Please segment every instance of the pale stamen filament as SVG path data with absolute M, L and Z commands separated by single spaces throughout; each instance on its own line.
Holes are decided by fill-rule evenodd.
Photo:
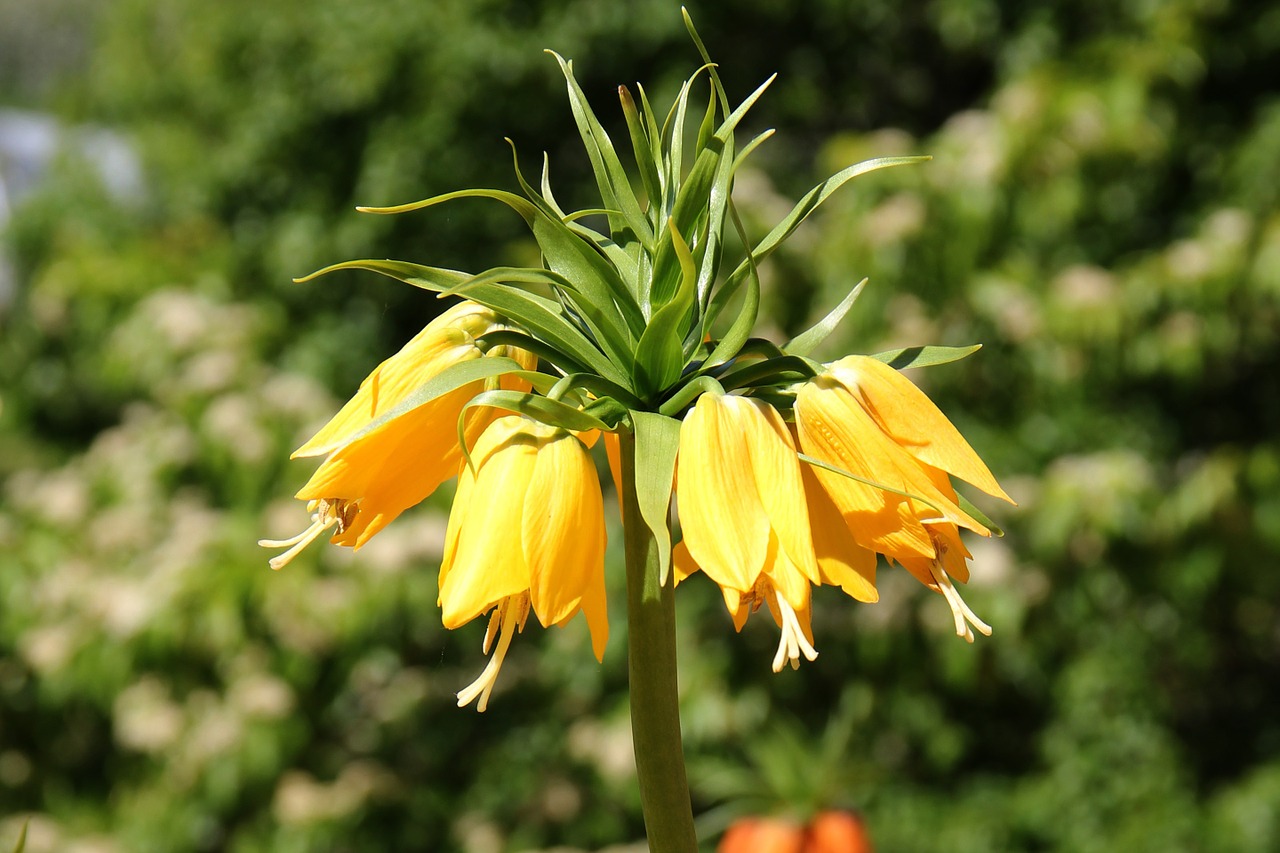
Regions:
M 970 625 L 985 636 L 991 636 L 992 628 L 974 614 L 963 600 L 943 567 L 936 560 L 929 563 L 929 569 L 939 588 L 951 609 L 955 624 L 956 634 L 970 643 L 974 642 L 975 638 Z
M 349 505 L 340 501 L 319 500 L 310 502 L 307 509 L 315 509 L 312 515 L 312 524 L 301 533 L 288 539 L 280 540 L 261 539 L 256 543 L 262 548 L 289 548 L 285 552 L 269 560 L 269 566 L 274 570 L 279 570 L 290 562 L 303 550 L 330 528 L 336 525 L 342 530 L 346 522 Z
M 499 624 L 497 646 L 485 669 L 477 679 L 457 694 L 459 707 L 463 707 L 479 697 L 476 705 L 477 711 L 484 712 L 514 633 L 523 630 L 531 606 L 527 592 L 519 595 L 506 598 L 498 605 L 490 619 L 483 646 L 486 654 L 492 646 L 495 624 Z
M 774 590 L 782 621 L 780 642 L 771 667 L 775 673 L 779 673 L 788 659 L 793 670 L 799 668 L 799 658 L 802 653 L 807 660 L 812 662 L 819 654 L 808 641 L 805 635 L 794 610 L 778 591 Z

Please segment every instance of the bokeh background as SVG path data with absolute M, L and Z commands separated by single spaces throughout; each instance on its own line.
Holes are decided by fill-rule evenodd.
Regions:
M 614 88 L 638 80 L 663 104 L 699 63 L 674 2 L 577 0 L 0 0 L 0 849 L 30 820 L 30 851 L 478 851 L 635 849 L 643 833 L 629 750 L 620 560 L 611 546 L 613 639 L 603 667 L 593 661 L 582 622 L 519 637 L 488 713 L 454 709 L 454 694 L 481 670 L 481 624 L 448 634 L 439 626 L 435 582 L 449 494 L 409 512 L 358 554 L 322 546 L 275 574 L 254 540 L 301 530 L 305 512 L 289 497 L 312 469 L 287 454 L 440 307 L 428 295 L 367 274 L 293 285 L 290 278 L 350 257 L 396 257 L 469 270 L 530 261 L 534 246 L 505 208 L 471 201 L 400 218 L 357 215 L 354 204 L 392 204 L 472 185 L 514 188 L 507 135 L 530 163 L 545 149 L 562 200 L 589 206 L 589 174 L 549 46 L 568 56 L 599 114 L 625 139 Z M 1280 332 L 1280 6 L 1224 0 L 811 0 L 689 4 L 734 99 L 775 71 L 782 75 L 749 118 L 748 132 L 779 128 L 737 179 L 736 198 L 757 237 L 809 186 L 853 161 L 883 154 L 932 153 L 931 164 L 868 175 L 841 191 L 765 268 L 764 329 L 779 336 L 801 329 L 867 275 L 872 283 L 826 355 L 918 344 L 986 344 L 975 358 L 915 373 L 1020 501 L 1017 510 L 982 504 L 1008 531 L 1004 539 L 977 542 L 967 600 L 996 630 L 970 647 L 953 636 L 947 606 L 900 571 L 881 570 L 882 602 L 862 607 L 825 588 L 814 603 L 819 660 L 798 672 L 770 673 L 776 629 L 761 617 L 736 636 L 712 586 L 695 577 L 678 595 L 685 740 L 706 849 L 735 816 L 860 808 L 880 851 L 1269 851 L 1280 849 Z

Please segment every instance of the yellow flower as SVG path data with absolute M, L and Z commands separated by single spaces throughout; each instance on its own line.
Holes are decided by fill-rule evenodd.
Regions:
M 498 643 L 487 668 L 473 684 L 458 694 L 460 707 L 478 698 L 477 709 L 484 711 L 514 632 L 522 630 L 531 609 L 544 627 L 564 624 L 580 611 L 584 611 L 597 660 L 602 659 L 608 634 L 603 561 L 605 538 L 602 493 L 594 464 L 583 442 L 570 433 L 522 416 L 501 416 L 480 436 L 471 456 L 473 464 L 462 469 L 450 517 L 440 575 L 440 601 L 444 626 L 452 630 L 492 610 L 483 646 L 486 654 Z
M 811 627 L 810 582 L 776 546 L 767 554 L 765 566 L 749 589 L 744 592 L 734 587 L 721 585 L 722 594 L 736 630 L 741 631 L 750 614 L 756 612 L 762 604 L 766 604 L 780 631 L 779 645 L 772 664 L 773 672 L 779 672 L 788 661 L 793 669 L 798 667 L 801 654 L 812 662 L 819 655 L 814 647 Z M 676 585 L 701 568 L 691 556 L 686 541 L 680 541 L 673 550 L 673 575 Z
M 946 598 L 957 620 L 957 633 L 972 641 L 966 619 L 985 634 L 991 631 L 961 601 L 947 573 L 967 580 L 964 560 L 968 555 L 959 539 L 958 526 L 989 536 L 991 531 L 961 509 L 948 475 L 955 476 L 998 498 L 1012 502 L 971 447 L 928 397 L 897 371 L 872 357 L 850 356 L 828 366 L 827 372 L 798 387 L 795 407 L 797 432 L 803 452 L 887 490 L 815 466 L 813 473 L 845 521 L 856 542 L 899 563 Z
M 876 557 L 874 553 L 857 544 L 831 500 L 818 484 L 810 466 L 800 464 L 801 494 L 790 494 L 787 498 L 805 508 L 811 532 L 811 549 L 818 571 L 818 581 L 800 571 L 773 537 L 770 541 L 763 567 L 750 589 L 745 592 L 732 585 L 720 584 L 727 608 L 737 630 L 741 630 L 749 615 L 765 603 L 781 632 L 778 649 L 771 668 L 778 673 L 787 661 L 796 669 L 801 654 L 811 661 L 817 657 L 811 627 L 811 581 L 840 587 L 858 601 L 873 602 L 879 599 L 874 585 Z M 674 574 L 677 583 L 701 568 L 690 552 L 688 545 L 688 525 L 685 521 L 686 539 L 675 547 L 673 558 Z M 759 401 L 746 402 L 773 414 L 764 417 L 777 424 L 777 413 Z M 686 504 L 681 504 L 682 519 L 687 516 Z M 795 445 L 784 441 L 793 455 Z M 703 571 L 711 576 L 724 573 Z M 682 443 L 682 459 L 686 449 Z M 790 431 L 781 433 L 790 438 Z
M 420 386 L 450 366 L 486 355 L 476 346 L 477 337 L 504 327 L 492 310 L 465 300 L 437 317 L 396 354 L 383 362 L 366 378 L 355 395 L 320 431 L 291 455 L 295 458 L 328 455 L 297 496 L 313 511 L 312 524 L 300 534 L 288 540 L 260 540 L 260 546 L 289 548 L 269 562 L 278 570 L 328 529 L 337 528 L 332 542 L 358 548 L 405 510 L 429 496 L 443 481 L 457 474 L 462 457 L 457 435 L 458 418 L 468 401 L 486 387 L 486 380 L 478 380 L 428 402 L 361 435 L 374 421 L 404 401 Z M 494 419 L 490 409 L 476 409 L 467 414 L 466 433 L 470 442 Z M 510 356 L 530 369 L 536 364 L 533 356 L 522 351 L 495 346 L 488 354 Z M 503 377 L 503 387 L 524 387 L 522 383 Z
M 676 493 L 684 536 L 677 557 L 685 575 L 696 565 L 720 586 L 728 609 L 739 630 L 750 612 L 766 602 L 784 632 L 774 670 L 779 670 L 785 657 L 795 665 L 801 652 L 811 660 L 816 656 L 808 630 L 809 584 L 822 582 L 823 573 L 816 555 L 800 465 L 790 431 L 778 412 L 762 401 L 741 396 L 704 394 L 687 414 L 681 427 Z

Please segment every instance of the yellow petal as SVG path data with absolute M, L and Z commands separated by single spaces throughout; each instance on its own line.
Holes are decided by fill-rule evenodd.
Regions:
M 775 409 L 762 401 L 730 396 L 722 398 L 727 414 L 732 413 L 747 443 L 756 490 L 772 529 L 791 564 L 813 583 L 820 583 L 819 569 L 814 554 L 810 520 L 805 500 L 799 460 L 787 425 Z
M 477 454 L 481 459 L 474 474 L 464 470 L 462 480 L 474 480 L 458 490 L 467 502 L 463 512 L 451 517 L 446 539 L 453 546 L 441 568 L 440 601 L 444 626 L 451 629 L 464 624 L 506 598 L 528 591 L 530 583 L 529 569 L 524 557 L 521 536 L 524 500 L 536 466 L 537 450 L 532 444 L 509 439 L 505 429 L 487 430 L 478 443 Z M 502 418 L 494 426 L 512 419 Z
M 869 480 L 898 488 L 902 478 L 896 466 L 874 439 L 864 442 L 861 438 L 870 432 L 879 432 L 857 405 L 848 405 L 833 389 L 810 382 L 801 386 L 797 393 L 796 422 L 801 448 L 809 455 Z M 924 528 L 910 511 L 902 509 L 906 499 L 899 495 L 879 489 L 820 468 L 814 468 L 814 474 L 840 512 L 856 541 L 865 547 L 887 553 L 907 552 L 932 557 L 932 545 Z
M 932 524 L 928 526 L 933 539 L 937 556 L 931 560 L 913 556 L 903 556 L 898 562 L 923 584 L 937 590 L 938 583 L 929 565 L 936 561 L 952 579 L 965 583 L 969 581 L 970 574 L 967 561 L 972 556 L 961 540 L 958 528 L 952 524 Z
M 620 515 L 625 516 L 625 509 L 623 505 L 623 491 L 621 477 L 621 455 L 620 440 L 617 433 L 609 432 L 604 434 L 604 444 L 608 465 L 618 501 Z
M 382 363 L 365 379 L 357 392 L 329 422 L 292 454 L 291 458 L 318 456 L 329 452 L 400 403 L 421 385 L 451 365 L 481 357 L 481 353 L 462 330 L 443 328 L 423 338 L 422 333 L 398 353 Z
M 704 394 L 686 417 L 681 427 L 680 448 L 677 464 L 677 497 L 685 544 L 697 564 L 718 584 L 745 592 L 751 589 L 763 566 L 768 547 L 769 521 L 757 495 L 748 449 L 736 421 L 724 418 L 723 407 L 714 395 Z
M 699 567 L 690 554 L 685 544 L 682 540 L 673 547 L 672 562 L 674 581 L 676 586 L 691 575 L 699 571 Z
M 359 501 L 360 512 L 353 525 L 334 540 L 339 544 L 361 545 L 406 509 L 417 504 L 457 472 L 461 454 L 457 441 L 457 413 L 476 390 L 467 386 L 425 405 L 413 413 L 389 422 L 370 434 L 337 450 L 325 460 L 296 496 L 302 500 L 333 499 Z
M 598 662 L 602 662 L 609 634 L 607 615 L 606 589 L 603 571 L 595 574 L 590 581 L 581 601 L 581 607 L 587 622 L 594 654 Z
M 802 470 L 810 517 L 813 527 L 813 542 L 822 577 L 822 583 L 839 586 L 847 594 L 856 600 L 868 603 L 878 601 L 878 592 L 875 586 L 876 556 L 874 552 L 857 544 L 839 510 L 818 481 L 816 473 L 810 465 L 803 465 Z
M 991 532 L 956 505 L 954 492 L 944 493 L 933 483 L 924 466 L 886 435 L 844 386 L 826 375 L 802 385 L 797 394 L 797 424 L 802 446 L 811 455 L 872 482 L 925 499 L 931 506 L 859 482 L 819 468 L 817 477 L 844 515 L 858 543 L 892 556 L 899 552 L 932 556 L 932 549 L 920 519 L 945 519 L 987 536 Z
M 550 438 L 541 437 L 532 479 L 524 496 L 525 509 L 522 526 L 523 549 L 530 573 L 530 596 L 533 609 L 544 626 L 561 624 L 576 613 L 587 589 L 597 576 L 602 576 L 605 539 L 602 496 L 595 467 L 587 450 L 578 439 L 566 432 L 555 430 Z
M 918 387 L 894 368 L 874 358 L 863 356 L 849 356 L 831 365 L 830 373 L 862 400 L 868 411 L 883 430 L 908 452 L 924 463 L 951 473 L 991 495 L 1013 503 L 997 482 L 989 469 L 950 421 Z
M 771 537 L 770 546 L 765 568 L 763 572 L 772 585 L 793 608 L 798 609 L 804 607 L 809 600 L 810 588 L 810 581 L 789 558 L 785 550 L 781 547 L 776 537 Z

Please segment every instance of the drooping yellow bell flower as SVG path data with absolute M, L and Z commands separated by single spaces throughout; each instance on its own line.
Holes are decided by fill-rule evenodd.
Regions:
M 859 544 L 893 558 L 910 555 L 931 558 L 936 554 L 924 521 L 949 522 L 987 536 L 990 531 L 958 506 L 953 490 L 939 488 L 929 470 L 934 469 L 952 474 L 995 496 L 1009 500 L 975 452 L 926 395 L 894 369 L 869 356 L 850 356 L 829 366 L 828 371 L 798 387 L 795 406 L 797 430 L 803 452 L 870 482 L 865 483 L 822 468 L 815 469 L 816 476 L 841 512 Z
M 681 427 L 676 491 L 685 544 L 696 563 L 722 587 L 748 593 L 765 567 L 771 550 L 783 554 L 810 582 L 817 583 L 821 579 L 814 552 L 800 466 L 788 427 L 776 410 L 758 399 L 707 393 L 688 412 Z
M 784 634 L 774 670 L 788 657 L 795 666 L 802 651 L 811 661 L 816 655 L 808 628 L 809 584 L 822 582 L 822 570 L 816 555 L 800 465 L 791 434 L 779 413 L 765 402 L 741 396 L 704 394 L 687 414 L 681 427 L 676 491 L 684 538 L 677 557 L 686 574 L 695 565 L 720 586 L 728 609 L 739 630 L 751 611 L 767 602 Z
M 743 592 L 732 586 L 720 585 L 726 606 L 737 630 L 741 630 L 749 615 L 765 603 L 781 632 L 772 670 L 778 673 L 787 662 L 795 669 L 802 654 L 811 661 L 817 657 L 811 626 L 811 578 L 802 573 L 773 538 L 766 556 L 764 566 L 751 589 Z M 858 601 L 875 602 L 879 594 L 874 586 L 876 555 L 855 542 L 839 512 L 817 481 L 809 465 L 801 464 L 802 495 L 796 498 L 803 502 L 811 527 L 811 542 L 821 584 L 837 586 Z M 686 539 L 677 545 L 673 555 L 674 575 L 677 582 L 702 569 L 690 554 Z
M 765 604 L 780 630 L 779 645 L 772 664 L 773 672 L 780 672 L 788 661 L 793 669 L 798 667 L 801 654 L 811 662 L 817 658 L 811 627 L 811 600 L 810 581 L 796 567 L 776 545 L 768 553 L 765 566 L 749 590 L 743 592 L 731 586 L 721 585 L 721 591 L 736 630 L 741 631 L 749 616 Z M 682 541 L 673 548 L 672 563 L 676 585 L 702 569 L 691 556 L 686 541 Z
M 480 379 L 439 397 L 370 430 L 376 420 L 403 402 L 418 388 L 450 366 L 487 355 L 476 345 L 476 337 L 505 328 L 493 310 L 466 300 L 439 315 L 398 352 L 383 362 L 364 380 L 356 394 L 323 428 L 291 455 L 296 458 L 329 454 L 297 495 L 313 511 L 312 524 L 299 535 L 287 540 L 260 540 L 260 546 L 289 548 L 269 562 L 273 568 L 280 568 L 326 531 L 336 527 L 333 543 L 358 548 L 405 510 L 429 496 L 442 482 L 456 474 L 462 457 L 457 437 L 458 418 L 469 401 L 487 385 Z M 468 411 L 465 432 L 472 442 L 494 417 L 490 409 Z M 497 346 L 487 354 L 509 356 L 530 369 L 536 364 L 532 354 Z M 521 388 L 519 381 L 503 376 L 502 387 Z
M 943 595 L 952 610 L 958 635 L 972 642 L 971 625 L 986 635 L 992 630 L 972 613 L 951 582 L 968 580 L 967 551 L 959 538 L 959 526 L 987 536 L 989 530 L 960 509 L 949 475 L 958 477 L 994 496 L 1013 503 L 969 444 L 927 396 L 897 371 L 875 358 L 851 355 L 829 366 L 826 373 L 799 387 L 796 402 L 796 425 L 802 449 L 808 454 L 866 480 L 918 496 L 917 500 L 814 466 L 813 473 L 847 523 L 848 530 L 859 543 L 904 566 L 923 583 Z
M 569 431 L 547 426 L 526 416 L 500 416 L 483 432 L 471 454 L 471 464 L 463 467 L 451 512 L 440 574 L 440 602 L 444 627 L 454 629 L 492 610 L 484 644 L 486 654 L 498 644 L 483 674 L 459 695 L 459 707 L 478 699 L 477 710 L 484 711 L 514 632 L 522 630 L 531 609 L 544 627 L 564 624 L 581 610 L 585 614 L 596 658 L 602 659 L 608 634 L 603 559 L 606 540 L 601 489 L 594 464 L 584 444 Z

